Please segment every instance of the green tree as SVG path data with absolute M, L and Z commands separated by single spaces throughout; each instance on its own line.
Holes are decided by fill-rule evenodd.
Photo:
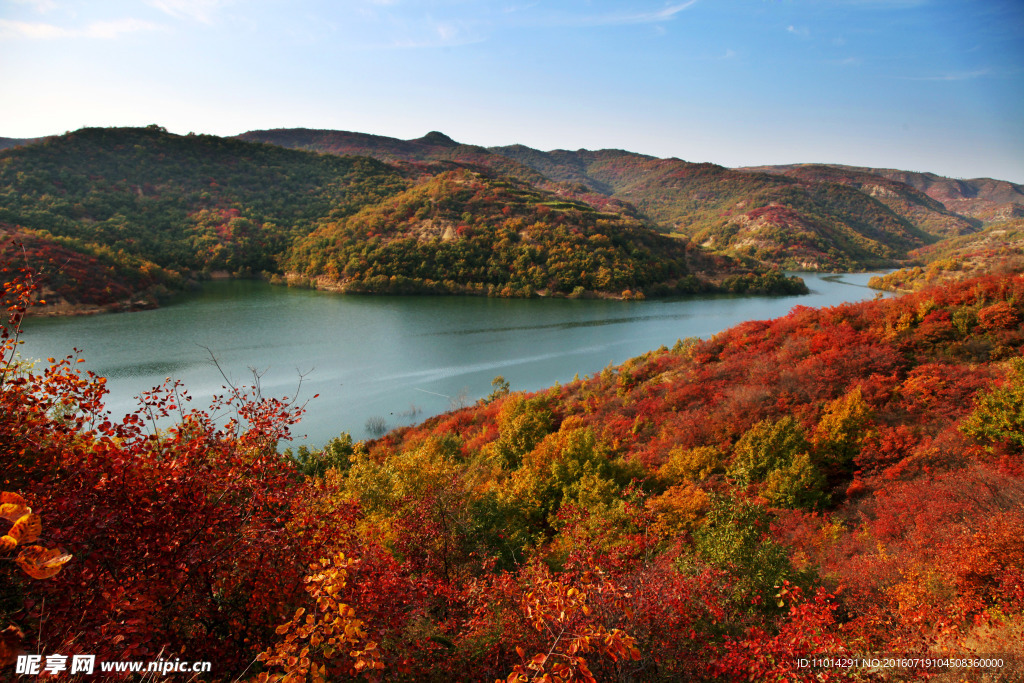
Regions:
M 731 497 L 713 496 L 710 509 L 701 528 L 695 533 L 695 549 L 698 557 L 732 574 L 736 580 L 737 593 L 741 596 L 752 593 L 766 599 L 775 594 L 775 587 L 781 585 L 784 580 L 793 580 L 796 574 L 789 560 L 786 548 L 770 538 L 770 519 L 764 508 L 753 502 Z
M 764 420 L 754 425 L 742 435 L 734 448 L 733 460 L 727 473 L 741 484 L 746 485 L 763 481 L 768 473 L 779 468 L 788 466 L 796 455 L 810 449 L 802 428 L 792 417 L 787 416 L 778 421 Z
M 975 409 L 962 425 L 961 430 L 967 435 L 979 441 L 990 444 L 1007 443 L 1019 451 L 1024 450 L 1024 358 L 1015 358 L 1009 361 L 1009 370 L 1006 384 L 979 395 Z
M 796 455 L 788 465 L 777 468 L 768 474 L 762 494 L 767 499 L 776 506 L 790 508 L 817 508 L 827 500 L 824 491 L 826 480 L 820 470 L 813 462 L 809 453 L 804 452 Z

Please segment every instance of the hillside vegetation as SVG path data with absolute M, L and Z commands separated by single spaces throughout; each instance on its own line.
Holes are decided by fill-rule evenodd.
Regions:
M 526 163 L 538 163 L 538 168 L 547 168 L 557 178 L 570 178 L 582 172 L 595 188 L 605 187 L 615 196 L 632 202 L 645 215 L 674 232 L 687 235 L 699 243 L 720 252 L 748 256 L 787 268 L 806 270 L 837 270 L 877 267 L 893 263 L 908 250 L 937 239 L 921 227 L 901 217 L 875 198 L 843 185 L 819 179 L 792 179 L 775 175 L 735 171 L 712 164 L 696 164 L 674 159 L 658 159 L 616 150 L 565 152 L 552 152 L 544 165 L 540 165 L 540 153 L 520 147 L 496 148 Z
M 805 164 L 786 168 L 783 175 L 802 180 L 835 183 L 852 187 L 872 197 L 909 222 L 933 236 L 954 237 L 974 232 L 981 226 L 981 221 L 965 217 L 947 209 L 941 202 L 908 184 L 894 180 L 886 176 L 852 168 L 817 164 Z
M 225 271 L 250 273 L 276 269 L 277 259 L 298 235 L 307 234 L 321 218 L 342 216 L 405 187 L 407 182 L 396 169 L 371 159 L 318 156 L 209 136 L 176 136 L 154 126 L 146 129 L 88 129 L 0 152 L 0 221 L 10 226 L 3 244 L 15 264 L 20 248 L 14 245 L 15 230 L 46 252 L 51 243 L 78 253 L 80 262 L 102 259 L 127 273 L 132 291 L 146 279 L 138 264 L 148 262 L 177 275 L 170 279 L 180 281 L 189 271 Z M 55 283 L 69 279 L 56 265 L 61 259 L 42 252 L 27 262 Z M 107 304 L 86 285 L 64 294 L 68 302 Z
M 484 169 L 528 183 L 539 189 L 554 192 L 564 199 L 585 202 L 597 209 L 638 217 L 637 209 L 627 201 L 614 197 L 607 187 L 596 186 L 583 176 L 563 177 L 533 163 L 523 163 L 514 156 L 500 153 L 500 148 L 491 149 L 457 142 L 442 133 L 434 131 L 418 139 L 406 140 L 354 132 L 329 130 L 300 129 L 253 130 L 239 135 L 238 139 L 327 154 L 367 156 L 392 163 L 428 164 L 432 162 L 452 162 L 478 169 Z M 536 155 L 545 156 L 542 152 L 523 147 Z
M 38 308 L 56 315 L 154 307 L 161 296 L 182 284 L 179 272 L 162 268 L 154 263 L 138 256 L 115 252 L 101 245 L 84 243 L 73 238 L 57 237 L 48 233 L 0 224 L 0 263 L 30 265 L 39 273 L 39 298 L 46 303 Z
M 623 216 L 598 212 L 586 204 L 566 201 L 523 183 L 462 169 L 439 173 L 386 201 L 373 205 L 342 221 L 323 224 L 292 251 L 287 262 L 291 277 L 312 279 L 322 287 L 351 291 L 404 293 L 415 292 L 472 293 L 505 296 L 581 296 L 597 292 L 632 297 L 712 291 L 805 293 L 807 288 L 796 279 L 783 277 L 776 271 L 760 276 L 728 259 L 711 256 L 686 241 L 662 236 Z
M 883 276 L 873 277 L 869 283 L 870 287 L 894 291 L 912 291 L 941 282 L 962 280 L 988 273 L 1007 274 L 1024 272 L 1024 221 L 1015 220 L 991 225 L 980 232 L 943 241 L 911 252 L 908 256 L 920 265 L 909 266 Z
M 278 452 L 302 407 L 239 387 L 229 388 L 208 411 L 194 409 L 176 382 L 147 393 L 138 412 L 117 419 L 103 410 L 104 380 L 79 371 L 74 356 L 30 369 L 11 364 L 15 340 L 33 284 L 25 273 L 4 273 L 5 324 L 0 349 L 0 449 L 9 501 L 21 501 L 46 516 L 46 544 L 60 554 L 61 574 L 36 582 L 9 565 L 0 589 L 0 620 L 9 624 L 0 651 L 5 664 L 23 643 L 50 652 L 95 654 L 99 660 L 152 659 L 172 651 L 215 662 L 217 680 L 384 679 L 401 681 L 518 680 L 546 675 L 578 680 L 892 680 L 948 674 L 958 680 L 1020 677 L 1024 622 L 1024 277 L 988 276 L 889 299 L 818 310 L 799 307 L 780 320 L 747 322 L 706 340 L 684 340 L 579 381 L 531 394 L 513 393 L 499 377 L 486 401 L 358 445 L 344 435 L 319 449 Z M 896 653 L 942 661 L 884 669 L 801 667 L 799 659 Z M 4 553 L 34 535 L 25 523 L 5 537 Z M 1000 659 L 1002 666 L 944 663 L 976 656 Z M 23 514 L 18 502 L 5 502 L 4 515 Z
M 322 277 L 344 279 L 346 291 L 415 291 L 488 293 L 499 296 L 527 296 L 539 290 L 568 295 L 580 287 L 589 295 L 620 296 L 627 290 L 648 295 L 700 291 L 804 291 L 802 285 L 760 267 L 753 268 L 729 259 L 702 257 L 696 248 L 658 236 L 630 217 L 596 212 L 588 204 L 567 200 L 482 168 L 453 163 L 421 162 L 400 167 L 367 157 L 326 155 L 213 136 L 175 136 L 155 126 L 144 129 L 87 129 L 0 152 L 0 248 L 6 263 L 36 267 L 65 310 L 78 305 L 112 305 L 112 296 L 124 294 L 119 305 L 151 304 L 161 289 L 218 271 L 240 275 L 293 273 L 301 280 L 322 282 Z M 437 206 L 422 205 L 422 197 L 433 196 L 452 174 L 479 178 L 479 182 L 496 188 L 494 194 L 444 195 Z M 519 232 L 532 225 L 525 243 L 510 250 L 499 246 L 501 230 Z M 525 227 L 509 227 L 503 197 Z M 575 250 L 571 258 L 549 256 L 552 249 Z M 453 228 L 452 234 L 425 227 L 431 222 Z M 58 272 L 64 262 L 76 264 L 76 274 Z M 607 222 L 608 246 L 599 237 Z M 459 226 L 473 228 L 470 237 Z M 541 219 L 550 211 L 550 224 Z
M 960 178 L 950 178 L 931 173 L 882 168 L 857 167 L 829 164 L 829 168 L 841 174 L 865 174 L 890 180 L 910 187 L 927 195 L 940 203 L 948 210 L 969 218 L 989 223 L 1024 217 L 1024 186 L 1011 182 L 987 178 L 964 179 Z M 807 166 L 820 167 L 824 165 L 789 165 L 756 167 L 749 170 L 777 173 L 787 173 Z
M 411 162 L 454 161 L 488 169 L 522 180 L 571 201 L 584 201 L 600 211 L 611 211 L 633 217 L 662 231 L 682 235 L 717 253 L 754 259 L 777 267 L 800 270 L 846 270 L 893 266 L 911 250 L 947 237 L 975 231 L 981 221 L 959 215 L 922 191 L 898 181 L 866 172 L 832 167 L 766 167 L 771 173 L 727 169 L 713 164 L 697 164 L 675 159 L 661 159 L 622 150 L 541 151 L 521 145 L 487 148 L 463 145 L 437 132 L 409 141 L 349 132 L 283 129 L 247 132 L 239 138 L 325 153 L 360 154 L 386 160 Z

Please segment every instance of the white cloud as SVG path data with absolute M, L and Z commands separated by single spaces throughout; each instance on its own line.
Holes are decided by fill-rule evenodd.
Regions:
M 451 23 L 447 22 L 439 22 L 434 27 L 438 37 L 443 43 L 449 43 L 456 40 L 460 32 L 458 27 Z
M 682 11 L 695 4 L 697 0 L 690 0 L 687 2 L 670 6 L 660 11 L 647 13 L 643 13 L 621 17 L 624 21 L 645 23 L 650 22 L 666 21 Z
M 18 4 L 29 5 L 38 12 L 41 13 L 49 12 L 57 7 L 55 0 L 9 0 Z
M 682 3 L 668 6 L 660 10 L 647 12 L 619 13 L 571 18 L 564 22 L 571 25 L 590 26 L 636 24 L 663 22 L 671 20 L 674 16 L 696 4 L 697 0 L 689 0 Z
M 409 49 L 457 47 L 484 42 L 485 36 L 476 22 L 437 20 L 427 17 L 414 26 L 402 25 L 393 28 L 393 38 L 385 43 L 368 43 L 358 47 L 358 49 Z
M 503 13 L 508 14 L 519 12 L 531 9 L 539 5 L 539 2 L 534 2 L 523 5 L 509 5 L 503 8 L 502 11 Z
M 178 18 L 190 19 L 205 24 L 211 24 L 218 9 L 227 4 L 227 0 L 147 0 L 149 5 L 173 17 Z
M 793 25 L 789 25 L 786 29 L 786 31 L 794 35 L 805 38 L 809 36 L 810 30 L 806 27 L 797 27 Z
M 85 37 L 104 39 L 116 38 L 119 34 L 156 30 L 160 28 L 157 24 L 142 20 L 128 18 L 119 20 L 92 22 L 79 34 Z
M 0 20 L 0 37 L 13 38 L 42 39 L 56 39 L 81 37 L 99 39 L 113 39 L 123 34 L 143 31 L 158 30 L 159 26 L 151 22 L 129 18 L 119 20 L 93 22 L 84 27 L 78 28 L 68 28 L 42 22 L 28 22 L 5 20 Z
M 68 30 L 54 25 L 40 22 L 28 22 L 5 20 L 0 19 L 0 37 L 9 38 L 16 38 L 45 39 L 63 37 L 68 34 Z

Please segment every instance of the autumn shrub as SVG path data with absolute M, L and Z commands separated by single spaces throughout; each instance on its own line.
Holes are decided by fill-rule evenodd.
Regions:
M 794 670 L 796 658 L 850 652 L 862 654 L 958 647 L 981 653 L 1011 642 L 1024 618 L 1020 511 L 1024 505 L 1020 359 L 1001 364 L 964 350 L 971 344 L 1021 356 L 1024 334 L 1012 327 L 958 327 L 959 314 L 1024 299 L 1024 278 L 983 278 L 890 300 L 794 312 L 778 320 L 749 323 L 678 351 L 657 350 L 627 365 L 538 394 L 501 393 L 492 399 L 358 445 L 343 436 L 319 448 L 280 453 L 302 406 L 263 397 L 258 388 L 226 387 L 210 411 L 192 409 L 184 388 L 173 382 L 142 395 L 140 410 L 115 420 L 104 410 L 105 381 L 80 370 L 77 357 L 16 366 L 12 350 L 31 283 L 8 275 L 0 392 L 0 449 L 7 490 L 46 508 L 46 546 L 63 548 L 75 558 L 48 582 L 17 578 L 0 588 L 0 616 L 22 628 L 25 638 L 0 631 L 0 642 L 35 642 L 42 651 L 91 652 L 115 660 L 151 658 L 162 650 L 220 662 L 219 677 L 373 678 L 425 681 L 538 679 L 555 674 L 579 680 L 801 680 L 822 673 Z
M 702 446 L 688 449 L 678 447 L 673 449 L 669 454 L 669 459 L 660 469 L 658 473 L 660 478 L 670 484 L 677 484 L 687 481 L 695 483 L 699 483 L 707 479 L 713 474 L 723 471 L 723 456 L 719 449 L 713 446 Z

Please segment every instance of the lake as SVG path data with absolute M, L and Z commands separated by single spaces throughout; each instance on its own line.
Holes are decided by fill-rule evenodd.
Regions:
M 745 320 L 781 317 L 798 305 L 817 307 L 874 298 L 878 293 L 865 287 L 871 273 L 837 275 L 802 274 L 812 294 L 796 297 L 710 297 L 645 301 L 492 299 L 472 297 L 408 297 L 342 295 L 270 285 L 260 281 L 218 281 L 206 283 L 201 292 L 180 297 L 157 310 L 72 318 L 33 318 L 26 321 L 22 355 L 27 358 L 63 357 L 81 348 L 85 368 L 108 378 L 107 407 L 117 419 L 135 407 L 135 396 L 171 377 L 182 380 L 194 399 L 192 405 L 205 406 L 211 394 L 222 392 L 224 382 L 210 354 L 235 383 L 251 383 L 250 367 L 262 373 L 263 395 L 293 396 L 301 376 L 300 400 L 319 394 L 295 430 L 296 441 L 318 445 L 346 430 L 357 440 L 369 437 L 368 421 L 384 422 L 391 427 L 414 423 L 447 410 L 459 402 L 470 403 L 490 393 L 492 378 L 502 374 L 515 390 L 536 390 L 598 372 L 604 367 L 687 337 L 707 337 Z

